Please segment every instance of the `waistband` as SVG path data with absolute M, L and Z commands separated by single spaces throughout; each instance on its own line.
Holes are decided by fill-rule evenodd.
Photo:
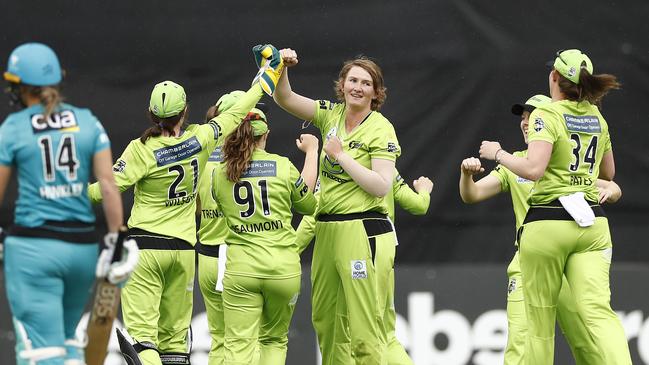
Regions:
M 96 233 L 94 223 L 88 223 L 77 221 L 54 221 L 46 220 L 43 225 L 36 227 L 29 227 L 17 225 L 13 225 L 9 228 L 7 236 L 16 236 L 38 238 L 44 238 L 55 239 L 72 243 L 83 244 L 93 244 L 98 243 L 99 239 Z
M 340 221 L 354 220 L 365 219 L 387 219 L 387 215 L 380 213 L 372 211 L 365 212 L 344 214 L 321 214 L 316 217 L 317 221 L 325 222 Z
M 150 232 L 137 228 L 131 228 L 129 231 L 129 238 L 133 238 L 137 243 L 139 249 L 169 250 L 194 250 L 193 245 L 188 242 L 175 237 L 168 236 Z
M 196 252 L 202 255 L 217 258 L 219 257 L 219 249 L 220 245 L 206 245 L 202 244 L 198 241 L 195 247 Z
M 371 211 L 366 212 L 345 214 L 320 214 L 316 219 L 320 222 L 331 222 L 342 221 L 361 220 L 365 229 L 367 236 L 370 237 L 376 236 L 394 231 L 393 226 L 387 215 Z
M 564 209 L 559 200 L 555 200 L 547 204 L 532 206 L 529 208 L 523 224 L 524 224 L 536 221 L 547 220 L 574 220 L 572 216 Z M 604 210 L 598 203 L 587 201 L 594 213 L 595 217 L 606 217 Z

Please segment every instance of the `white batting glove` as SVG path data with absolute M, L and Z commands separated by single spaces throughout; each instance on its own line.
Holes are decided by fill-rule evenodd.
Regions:
M 113 263 L 110 266 L 107 277 L 109 282 L 116 285 L 123 284 L 127 281 L 131 274 L 136 268 L 139 258 L 139 249 L 135 240 L 131 239 L 125 239 L 123 243 L 123 251 L 121 260 Z

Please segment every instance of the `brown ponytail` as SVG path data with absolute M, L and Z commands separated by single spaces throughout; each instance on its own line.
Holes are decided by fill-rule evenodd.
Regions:
M 228 180 L 234 182 L 239 182 L 241 176 L 245 169 L 247 169 L 257 142 L 262 136 L 254 137 L 251 125 L 247 116 L 240 124 L 237 129 L 226 138 L 223 148 L 223 158 L 226 165 L 226 172 Z
M 620 88 L 621 84 L 617 80 L 616 76 L 609 74 L 604 74 L 590 75 L 585 69 L 581 69 L 579 77 L 579 84 L 575 84 L 563 76 L 559 72 L 559 79 L 558 84 L 562 93 L 570 100 L 580 102 L 585 100 L 592 104 L 601 107 L 602 98 L 611 90 Z
M 161 135 L 165 130 L 170 136 L 175 136 L 174 128 L 178 123 L 182 123 L 181 128 L 183 128 L 184 124 L 184 117 L 186 114 L 188 109 L 187 108 L 177 115 L 170 117 L 165 118 L 161 118 L 157 116 L 148 110 L 147 112 L 149 120 L 155 125 L 145 130 L 140 137 L 140 141 L 144 144 L 149 138 L 153 137 L 157 137 Z
M 45 109 L 44 116 L 45 120 L 49 120 L 50 117 L 54 112 L 59 105 L 59 104 L 63 102 L 63 98 L 59 91 L 58 86 L 34 86 L 24 85 L 26 92 L 35 97 L 39 98 L 41 103 Z

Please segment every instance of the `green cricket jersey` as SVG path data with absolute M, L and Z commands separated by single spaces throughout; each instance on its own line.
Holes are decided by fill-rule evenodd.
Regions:
M 530 116 L 530 127 L 528 131 L 529 141 L 545 141 L 553 144 L 552 154 L 545 173 L 535 184 L 529 199 L 531 205 L 545 204 L 557 199 L 562 196 L 581 191 L 585 193 L 586 199 L 594 202 L 598 201 L 598 191 L 595 183 L 599 175 L 599 167 L 604 153 L 612 149 L 607 123 L 597 107 L 585 101 L 579 103 L 567 100 L 563 100 L 537 107 Z
M 391 190 L 385 198 L 388 209 L 388 215 L 394 222 L 395 214 L 395 201 L 405 210 L 414 215 L 421 215 L 427 212 L 430 202 L 430 195 L 425 192 L 417 193 L 406 183 L 397 171 L 395 171 L 395 176 Z M 296 243 L 300 253 L 306 248 L 313 238 L 315 234 L 315 215 L 305 215 L 302 219 L 296 231 Z M 319 197 L 319 193 L 316 193 L 317 200 L 320 201 Z
M 330 135 L 336 135 L 341 140 L 343 151 L 366 168 L 371 169 L 371 159 L 384 159 L 395 162 L 401 151 L 393 126 L 380 112 L 371 111 L 367 118 L 348 135 L 345 130 L 345 104 L 333 103 L 323 100 L 317 100 L 313 121 L 314 125 L 320 129 L 323 141 Z M 363 190 L 342 168 L 337 162 L 331 161 L 323 150 L 320 159 L 320 170 L 321 192 L 318 214 L 343 214 L 373 211 L 388 214 L 388 209 L 384 198 L 372 196 Z
M 222 160 L 222 146 L 217 146 L 209 157 L 205 168 L 205 172 L 199 179 L 199 185 L 198 190 L 200 202 L 200 227 L 198 233 L 200 243 L 206 245 L 218 245 L 224 243 L 228 232 L 227 223 L 219 206 L 214 197 L 212 190 L 212 175 L 214 170 Z
M 529 207 L 528 202 L 529 196 L 535 182 L 520 177 L 516 175 L 504 166 L 498 165 L 495 169 L 490 172 L 490 175 L 495 177 L 500 181 L 501 187 L 501 192 L 510 192 L 512 200 L 513 209 L 515 214 L 516 230 L 522 225 Z M 514 152 L 513 155 L 519 157 L 527 157 L 527 150 Z
M 200 125 L 193 124 L 188 126 L 179 137 L 150 137 L 144 144 L 139 138 L 131 141 L 113 167 L 114 178 L 121 193 L 134 185 L 134 201 L 128 224 L 129 228 L 137 228 L 155 233 L 178 238 L 194 244 L 196 240 L 195 213 L 198 182 L 208 159 L 217 144 L 222 143 L 226 136 L 234 130 L 263 94 L 260 86 L 256 83 L 234 106 L 206 124 Z M 89 186 L 88 193 L 92 202 L 102 201 L 100 187 L 96 183 Z
M 225 163 L 218 164 L 213 173 L 212 182 L 214 195 L 227 221 L 229 230 L 225 241 L 228 245 L 228 257 L 225 271 L 230 274 L 260 278 L 274 278 L 278 279 L 299 276 L 301 272 L 300 261 L 295 242 L 295 232 L 291 225 L 292 215 L 291 206 L 300 214 L 314 214 L 317 200 L 309 190 L 298 171 L 289 159 L 257 148 L 253 153 L 249 168 L 243 172 L 240 182 L 234 183 L 228 180 Z

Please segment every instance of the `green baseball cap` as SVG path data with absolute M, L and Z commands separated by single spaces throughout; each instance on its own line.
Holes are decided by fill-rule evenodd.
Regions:
M 257 108 L 253 108 L 248 114 L 245 119 L 250 122 L 253 132 L 253 136 L 260 136 L 268 132 L 269 128 L 268 127 L 267 120 L 264 112 Z
M 241 96 L 245 95 L 245 92 L 240 90 L 235 90 L 231 92 L 223 95 L 217 100 L 216 105 L 218 108 L 218 112 L 221 113 L 233 106 L 236 102 Z
M 171 81 L 167 80 L 155 85 L 151 94 L 149 110 L 155 115 L 161 118 L 166 118 L 176 116 L 184 110 L 186 105 L 186 95 L 182 86 Z
M 546 95 L 538 94 L 529 98 L 525 103 L 521 103 L 513 104 L 511 108 L 511 112 L 515 115 L 521 116 L 524 111 L 532 112 L 536 108 L 542 105 L 551 103 L 552 99 Z
M 583 67 L 589 74 L 593 75 L 593 64 L 588 56 L 577 49 L 570 49 L 568 50 L 561 50 L 556 53 L 556 57 L 552 65 L 558 72 L 569 80 L 576 84 L 579 84 L 579 75 Z

